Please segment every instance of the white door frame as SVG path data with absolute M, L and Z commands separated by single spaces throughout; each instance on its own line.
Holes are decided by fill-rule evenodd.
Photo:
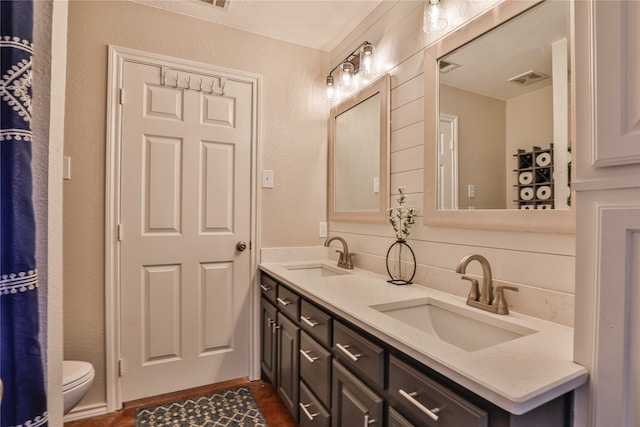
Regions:
M 165 66 L 189 72 L 213 74 L 229 79 L 244 82 L 252 85 L 251 191 L 250 199 L 251 207 L 251 229 L 250 276 L 252 284 L 250 311 L 251 334 L 250 345 L 250 379 L 258 379 L 260 375 L 258 311 L 259 303 L 258 281 L 259 225 L 259 204 L 257 174 L 259 163 L 260 102 L 261 98 L 262 76 L 255 74 L 133 49 L 109 45 L 106 157 L 105 184 L 105 284 L 106 388 L 107 411 L 111 412 L 122 408 L 122 402 L 119 372 L 120 344 L 121 333 L 120 324 L 120 278 L 118 226 L 120 222 L 120 183 L 121 121 L 120 88 L 122 87 L 124 63 L 128 61 L 160 66 Z
M 451 172 L 452 176 L 452 181 L 451 196 L 453 203 L 453 209 L 457 210 L 459 205 L 458 196 L 458 116 L 448 114 L 444 113 L 440 113 L 438 124 L 439 127 L 441 121 L 448 123 L 451 128 L 451 132 L 453 141 L 453 150 L 454 155 L 452 163 L 452 168 Z M 436 186 L 438 190 L 438 200 L 437 204 L 441 206 L 440 182 L 438 182 Z M 438 178 L 440 181 L 440 168 L 438 168 Z M 438 131 L 438 138 L 440 138 L 440 134 Z M 438 157 L 438 164 L 440 160 Z

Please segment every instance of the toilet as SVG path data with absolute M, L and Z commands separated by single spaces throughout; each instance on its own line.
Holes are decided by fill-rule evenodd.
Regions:
M 95 374 L 92 364 L 82 361 L 63 360 L 63 388 L 64 414 L 66 414 L 81 401 L 91 387 Z

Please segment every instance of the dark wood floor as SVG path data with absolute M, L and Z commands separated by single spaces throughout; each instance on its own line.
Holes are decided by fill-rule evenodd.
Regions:
M 97 417 L 65 423 L 64 427 L 135 427 L 135 413 L 137 408 L 145 407 L 177 401 L 192 397 L 216 392 L 240 386 L 247 385 L 266 420 L 270 427 L 297 427 L 298 425 L 291 416 L 271 384 L 261 381 L 250 381 L 245 378 L 187 390 L 180 392 L 157 396 L 125 403 L 122 410 L 109 414 Z

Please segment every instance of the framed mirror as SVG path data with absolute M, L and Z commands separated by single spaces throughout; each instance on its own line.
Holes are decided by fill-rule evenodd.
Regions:
M 425 102 L 425 225 L 543 232 L 572 233 L 575 229 L 574 211 L 571 207 L 570 175 L 572 129 L 571 120 L 573 97 L 570 66 L 572 53 L 570 3 L 562 0 L 530 1 L 507 0 L 469 22 L 427 49 L 424 56 Z
M 387 217 L 386 209 L 389 203 L 389 124 L 389 108 L 390 75 L 385 75 L 335 107 L 331 111 L 329 125 L 329 137 L 328 214 L 329 220 L 342 221 L 375 222 L 385 222 Z

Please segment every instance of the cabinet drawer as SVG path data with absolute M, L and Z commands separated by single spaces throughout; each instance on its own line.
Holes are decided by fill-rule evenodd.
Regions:
M 389 407 L 388 416 L 388 424 L 387 422 L 388 427 L 416 427 L 407 420 L 401 415 L 396 411 L 393 408 Z
M 366 338 L 341 323 L 336 321 L 334 327 L 333 351 L 336 356 L 362 379 L 378 390 L 384 390 L 384 350 L 380 347 L 374 344 Z
M 262 273 L 261 278 L 260 288 L 261 288 L 262 295 L 274 304 L 276 304 L 277 282 L 268 276 Z
M 295 293 L 282 285 L 278 285 L 276 302 L 278 309 L 286 314 L 292 320 L 297 323 L 299 320 L 299 313 L 300 297 Z
M 331 419 L 330 414 L 314 396 L 302 380 L 300 383 L 300 399 L 299 403 L 300 411 L 300 427 L 330 427 L 330 423 Z
M 391 355 L 389 365 L 389 395 L 390 403 L 409 420 L 419 425 L 455 427 L 464 426 L 486 427 L 488 423 L 488 417 L 487 413 L 425 375 Z M 432 417 L 428 415 L 429 410 L 433 413 Z
M 330 407 L 331 379 L 331 364 L 332 356 L 330 352 L 325 349 L 305 332 L 301 332 L 300 353 L 300 376 L 309 386 L 317 397 L 326 407 Z
M 331 342 L 332 320 L 331 316 L 319 308 L 304 300 L 302 300 L 300 310 L 300 324 L 305 331 L 306 331 L 322 344 L 328 347 L 331 347 Z

